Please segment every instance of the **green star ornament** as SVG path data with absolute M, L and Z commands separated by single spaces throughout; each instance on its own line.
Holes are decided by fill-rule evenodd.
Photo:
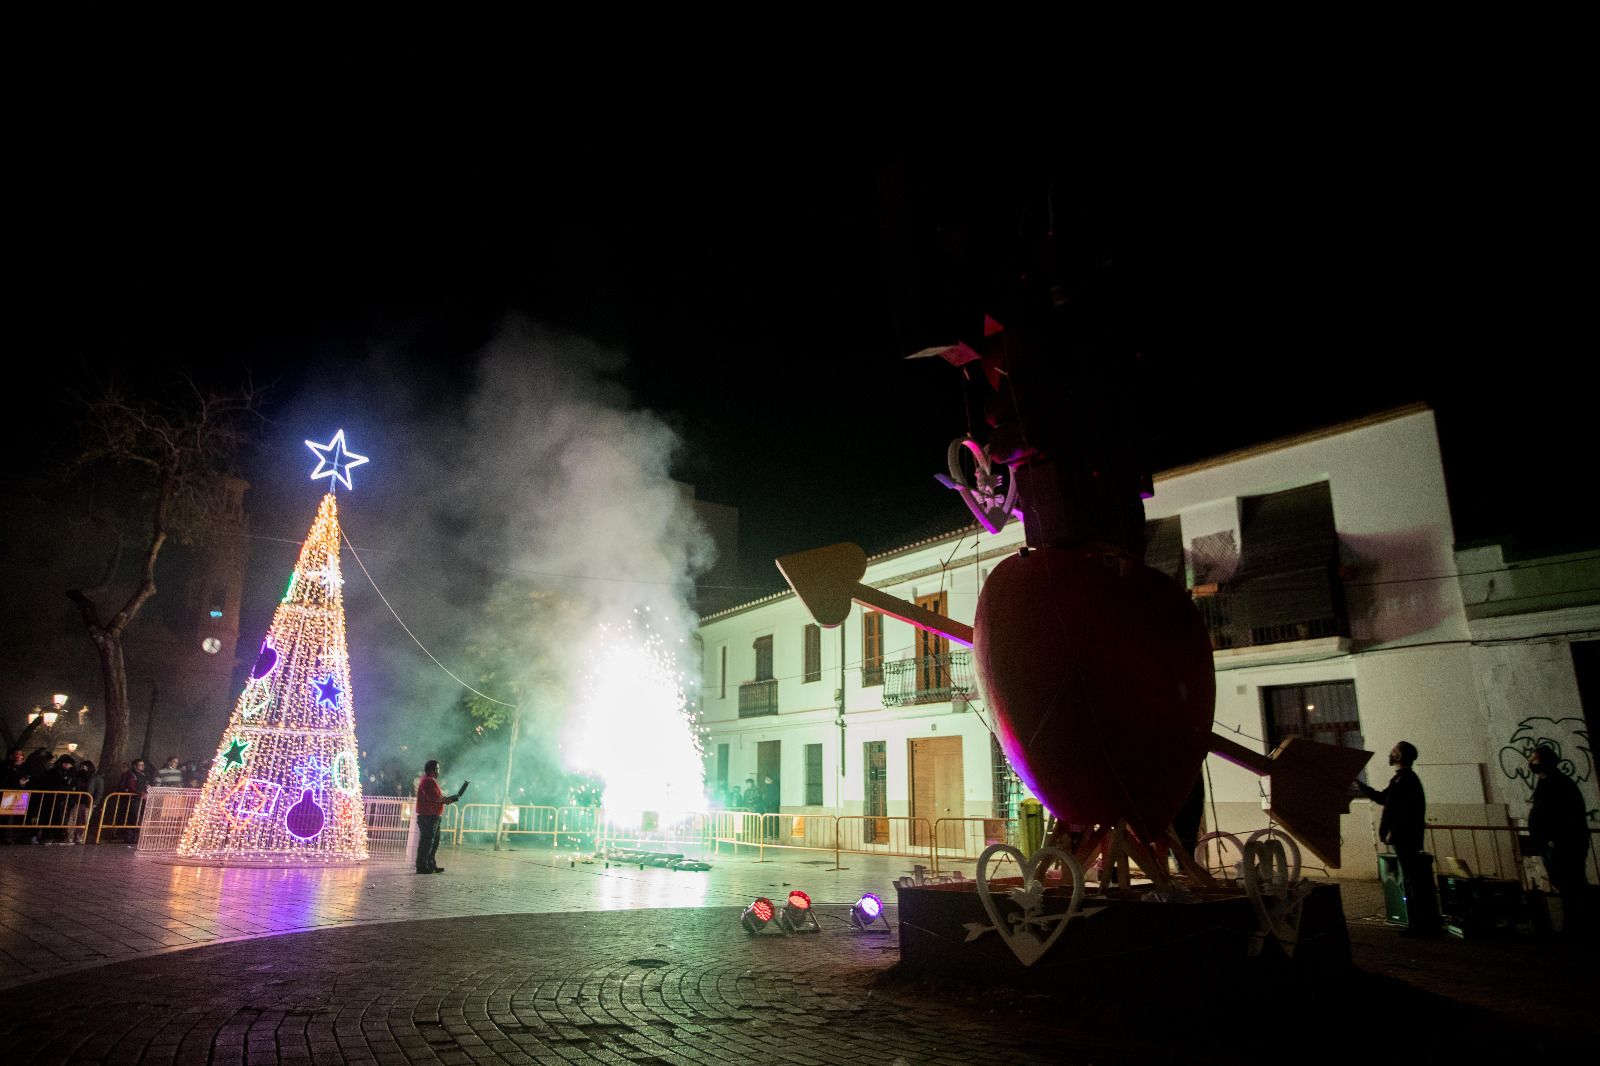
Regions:
M 222 758 L 226 768 L 231 765 L 243 766 L 245 749 L 249 746 L 249 742 L 235 737 L 231 742 L 229 748 L 223 753 Z

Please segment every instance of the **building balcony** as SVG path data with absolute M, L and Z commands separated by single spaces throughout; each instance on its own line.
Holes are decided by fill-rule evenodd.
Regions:
M 936 655 L 909 658 L 883 664 L 883 703 L 885 707 L 951 702 L 974 691 L 970 651 L 960 650 Z
M 740 718 L 778 714 L 778 681 L 773 679 L 741 683 L 738 690 L 739 702 L 738 714 Z
M 1210 634 L 1213 650 L 1223 650 L 1254 647 L 1350 635 L 1342 590 L 1333 568 L 1320 567 L 1279 573 L 1247 576 L 1230 584 L 1195 590 L 1195 602 Z

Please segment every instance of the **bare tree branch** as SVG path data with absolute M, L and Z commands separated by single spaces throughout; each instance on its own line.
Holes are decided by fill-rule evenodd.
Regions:
M 226 392 L 207 390 L 186 375 L 165 395 L 136 395 L 111 382 L 96 397 L 84 401 L 88 442 L 78 458 L 78 465 L 109 463 L 153 473 L 152 493 L 146 506 L 148 532 L 134 584 L 109 620 L 103 622 L 100 606 L 81 588 L 66 593 L 78 607 L 86 632 L 97 648 L 105 690 L 106 736 L 101 762 L 114 769 L 120 763 L 128 719 L 127 677 L 122 648 L 125 632 L 157 591 L 156 567 L 163 548 L 172 537 L 194 542 L 212 536 L 225 524 L 217 521 L 229 504 L 233 457 L 252 436 L 262 393 L 251 384 Z M 115 580 L 122 547 L 120 534 L 102 588 L 109 589 Z

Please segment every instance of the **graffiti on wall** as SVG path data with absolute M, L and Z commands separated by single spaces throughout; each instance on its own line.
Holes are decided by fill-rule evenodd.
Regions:
M 1560 771 L 1581 785 L 1592 778 L 1594 769 L 1585 722 L 1581 717 L 1566 717 L 1559 719 L 1540 716 L 1524 718 L 1499 754 L 1499 765 L 1505 777 L 1522 783 L 1531 799 L 1535 781 L 1527 762 L 1528 755 L 1537 747 L 1546 744 L 1558 754 Z

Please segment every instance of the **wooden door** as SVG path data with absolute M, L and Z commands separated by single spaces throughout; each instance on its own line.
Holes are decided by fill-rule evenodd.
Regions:
M 869 741 L 864 744 L 863 757 L 865 789 L 863 814 L 867 816 L 864 823 L 863 836 L 864 843 L 887 843 L 889 839 L 888 823 L 886 818 L 887 804 L 886 741 Z
M 768 813 L 777 813 L 781 807 L 781 741 L 759 741 L 757 747 L 757 787 L 763 790 L 763 806 L 759 809 Z M 765 782 L 769 777 L 772 783 L 769 787 Z
M 941 818 L 961 818 L 965 815 L 962 737 L 936 737 L 910 740 L 911 779 L 912 783 L 911 810 L 914 820 L 912 841 L 919 846 L 928 846 L 928 830 Z M 957 842 L 960 838 L 960 826 L 952 822 L 952 828 L 945 832 Z
M 917 688 L 920 692 L 948 689 L 948 640 L 942 636 L 920 629 L 916 629 Z M 947 615 L 948 597 L 946 592 L 942 591 L 934 594 L 916 597 L 916 605 L 939 615 Z

